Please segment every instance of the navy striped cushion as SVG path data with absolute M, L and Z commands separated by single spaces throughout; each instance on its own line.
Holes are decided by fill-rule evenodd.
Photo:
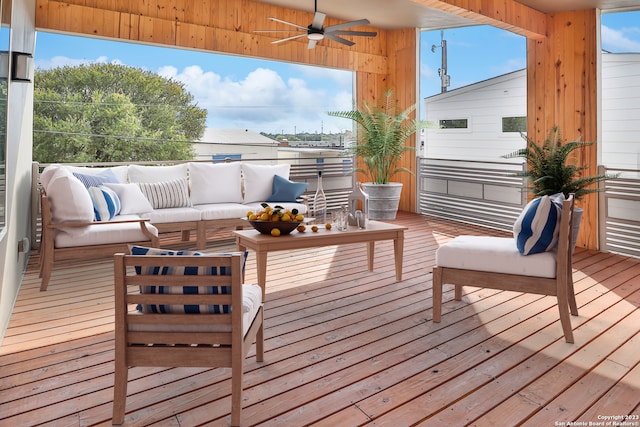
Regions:
M 147 267 L 135 266 L 136 274 L 163 275 L 231 275 L 229 268 L 213 266 L 207 267 L 166 267 L 155 266 Z M 229 313 L 232 308 L 228 305 L 138 305 L 137 310 L 147 313 L 191 313 L 195 314 L 206 313 L 212 314 Z M 150 294 L 156 293 L 163 294 L 231 294 L 231 286 L 217 286 L 140 286 L 140 292 Z M 130 246 L 131 255 L 198 256 L 206 255 L 199 252 L 166 250 L 139 246 Z M 244 264 L 249 253 L 245 251 L 242 270 L 244 271 Z
M 547 196 L 543 196 L 530 201 L 515 222 L 513 230 L 517 248 L 520 253 L 524 255 L 529 255 L 552 250 L 556 246 L 558 237 L 559 229 L 560 217 L 562 206 L 551 197 Z
M 148 183 L 137 183 L 141 191 L 150 202 L 154 209 L 188 207 L 192 206 L 189 196 L 187 178 L 182 178 L 168 181 Z

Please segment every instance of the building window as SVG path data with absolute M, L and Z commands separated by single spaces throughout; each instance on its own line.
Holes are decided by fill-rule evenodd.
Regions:
M 439 120 L 439 125 L 440 129 L 467 129 L 468 127 L 468 119 L 446 119 L 444 120 Z
M 216 155 L 212 155 L 212 159 L 214 162 L 233 161 L 237 161 L 241 160 L 241 154 L 220 154 Z
M 511 132 L 526 133 L 527 129 L 527 120 L 526 116 L 520 116 L 516 117 L 502 117 L 502 132 L 504 133 Z

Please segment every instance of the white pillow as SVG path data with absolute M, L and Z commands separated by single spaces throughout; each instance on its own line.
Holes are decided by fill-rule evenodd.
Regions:
M 61 165 L 57 164 L 52 164 L 48 166 L 40 173 L 40 175 L 39 179 L 41 184 L 45 191 L 46 193 L 48 186 L 48 185 L 51 180 L 58 169 L 62 167 Z
M 94 217 L 93 204 L 90 196 L 85 186 L 64 167 L 59 167 L 47 174 L 48 182 L 45 190 L 50 201 L 53 222 L 57 223 L 74 221 L 85 222 L 92 222 Z
M 105 183 L 104 186 L 113 190 L 120 200 L 121 204 L 120 215 L 135 214 L 140 214 L 152 212 L 153 208 L 150 202 L 144 195 L 137 184 L 133 183 L 123 184 L 119 184 Z
M 225 203 L 243 203 L 241 180 L 241 162 L 213 164 L 205 163 L 189 163 L 189 169 L 191 196 L 191 200 L 194 205 L 204 204 Z
M 243 163 L 242 170 L 244 181 L 244 203 L 263 202 L 271 196 L 274 176 L 277 175 L 289 180 L 290 164 L 272 165 L 259 165 Z
M 136 182 L 160 182 L 178 179 L 188 179 L 188 165 L 186 163 L 170 166 L 151 166 L 129 165 L 128 172 L 129 182 L 135 183 Z

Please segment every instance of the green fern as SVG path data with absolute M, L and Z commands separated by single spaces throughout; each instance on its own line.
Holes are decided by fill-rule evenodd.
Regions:
M 523 133 L 523 137 L 527 142 L 527 146 L 502 157 L 511 158 L 520 157 L 526 160 L 527 168 L 525 172 L 514 174 L 518 176 L 528 177 L 530 184 L 527 188 L 537 197 L 563 192 L 567 198 L 570 193 L 574 193 L 576 200 L 587 194 L 599 191 L 598 187 L 593 184 L 617 177 L 618 175 L 607 174 L 584 177 L 580 176 L 582 171 L 587 169 L 588 165 L 580 165 L 566 164 L 569 158 L 574 151 L 593 144 L 593 142 L 583 142 L 578 139 L 562 144 L 561 134 L 558 126 L 554 126 L 541 146 Z

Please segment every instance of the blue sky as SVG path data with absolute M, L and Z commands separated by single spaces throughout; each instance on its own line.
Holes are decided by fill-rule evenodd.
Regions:
M 349 127 L 350 123 L 326 116 L 326 111 L 350 109 L 352 105 L 352 89 L 353 77 L 351 72 L 192 51 L 173 49 L 39 32 L 36 38 L 35 68 L 46 69 L 59 66 L 96 62 L 111 62 L 144 68 L 181 81 L 194 96 L 199 106 L 208 110 L 207 126 L 227 128 L 234 127 L 274 133 L 315 132 L 335 133 Z M 444 33 L 448 48 L 448 73 L 451 77 L 450 90 L 523 68 L 526 64 L 526 42 L 523 37 L 487 26 L 447 29 Z M 640 12 L 602 14 L 602 48 L 611 52 L 640 52 Z M 422 32 L 421 40 L 420 100 L 440 92 L 441 83 L 437 72 L 441 65 L 441 49 L 431 50 L 432 45 L 441 46 L 441 31 Z

